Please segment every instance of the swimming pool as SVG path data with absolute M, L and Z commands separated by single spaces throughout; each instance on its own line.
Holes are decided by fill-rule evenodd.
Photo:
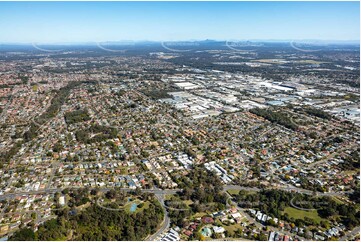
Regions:
M 130 208 L 130 212 L 134 212 L 136 210 L 137 206 L 137 204 L 136 203 L 132 203 L 131 207 Z

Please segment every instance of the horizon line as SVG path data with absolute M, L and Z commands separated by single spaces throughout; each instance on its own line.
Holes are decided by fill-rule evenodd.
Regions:
M 69 42 L 69 41 L 64 42 L 58 41 L 60 42 L 43 42 L 39 41 L 29 42 L 19 42 L 15 41 L 9 42 L 1 42 L 0 40 L 0 45 L 31 45 L 35 44 L 46 45 L 72 45 L 79 44 L 77 45 L 92 44 L 96 45 L 99 44 L 114 44 L 128 42 L 136 43 L 149 42 L 157 43 L 170 42 L 207 42 L 205 41 L 214 42 L 230 42 L 234 41 L 245 42 L 279 42 L 277 43 L 284 42 L 308 42 L 312 41 L 316 42 L 333 43 L 349 43 L 351 42 L 355 44 L 357 43 L 360 44 L 360 39 L 348 39 L 350 40 L 335 39 L 331 40 L 327 39 L 188 39 L 186 40 L 115 40 L 95 41 L 91 40 L 87 41 L 73 41 Z

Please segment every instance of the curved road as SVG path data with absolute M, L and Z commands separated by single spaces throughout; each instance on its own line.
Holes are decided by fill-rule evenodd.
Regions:
M 162 234 L 169 228 L 170 224 L 170 218 L 169 218 L 167 210 L 165 206 L 164 201 L 163 195 L 159 194 L 155 194 L 155 195 L 163 207 L 164 209 L 164 219 L 162 223 L 160 228 L 159 228 L 157 232 L 145 239 L 146 240 L 148 241 L 159 240 L 160 235 Z

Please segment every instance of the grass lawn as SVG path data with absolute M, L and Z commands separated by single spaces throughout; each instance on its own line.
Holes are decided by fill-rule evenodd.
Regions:
M 183 203 L 184 203 L 188 206 L 194 203 L 193 202 L 192 200 L 184 200 Z
M 303 218 L 308 217 L 312 219 L 313 219 L 318 222 L 322 221 L 323 219 L 318 215 L 317 210 L 309 210 L 307 211 L 298 209 L 291 207 L 286 207 L 284 211 L 284 213 L 288 213 L 289 216 L 295 219 L 305 219 Z
M 222 225 L 228 232 L 232 232 L 232 231 L 234 232 L 238 230 L 239 229 L 244 228 L 239 224 L 233 224 L 226 226 L 227 225 Z
M 85 204 L 81 205 L 77 207 L 77 209 L 82 210 L 88 208 L 91 204 L 92 203 L 88 202 Z
M 169 200 L 173 197 L 175 197 L 174 194 L 166 194 L 165 196 L 165 200 Z
M 244 227 L 240 224 L 236 224 L 238 223 L 227 225 L 226 225 L 223 223 L 222 223 L 220 219 L 216 219 L 216 223 L 218 223 L 222 224 L 221 226 L 225 228 L 228 232 L 232 232 L 232 231 L 234 232 L 238 230 L 238 229 L 242 229 Z M 243 217 L 242 222 L 247 222 L 247 220 L 248 219 L 244 218 Z
M 199 212 L 197 213 L 193 215 L 192 215 L 191 219 L 199 218 L 204 216 L 208 214 L 204 212 Z
M 55 239 L 55 241 L 65 241 L 69 239 L 65 236 Z
M 240 190 L 236 189 L 228 189 L 227 192 L 231 195 L 238 195 Z
M 122 167 L 124 168 L 120 168 L 120 174 L 123 175 L 128 175 L 128 168 L 126 167 Z
M 150 202 L 148 201 L 144 202 L 143 203 L 143 207 L 139 208 L 137 207 L 136 211 L 134 212 L 137 213 L 143 211 L 145 209 L 149 208 Z
M 232 196 L 233 195 L 238 195 L 240 191 L 241 191 L 245 192 L 245 190 L 239 189 L 228 189 L 226 192 Z M 247 194 L 254 194 L 258 192 L 254 191 L 246 191 L 246 195 Z
M 338 198 L 333 196 L 331 197 L 333 201 L 334 200 L 337 204 L 344 204 L 344 202 Z
M 235 232 L 240 229 L 243 229 L 243 226 L 240 224 L 235 223 L 235 224 L 226 225 L 222 223 L 217 219 L 217 221 L 219 221 L 227 232 L 230 233 Z

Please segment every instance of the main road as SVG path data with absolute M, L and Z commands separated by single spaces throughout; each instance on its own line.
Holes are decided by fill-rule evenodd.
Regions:
M 87 187 L 65 187 L 63 188 L 48 188 L 40 190 L 9 193 L 4 194 L 0 195 L 0 200 L 11 199 L 17 196 L 27 195 L 46 194 L 50 194 L 54 193 L 59 192 L 67 188 L 72 189 L 76 189 L 85 188 Z M 310 195 L 314 194 L 318 196 L 339 196 L 344 195 L 348 192 L 328 192 L 324 193 L 320 192 L 315 192 L 310 190 L 294 187 L 281 186 L 283 187 L 276 187 L 266 188 L 269 189 L 273 188 L 281 190 L 301 193 Z M 144 192 L 148 192 L 161 195 L 172 194 L 182 191 L 182 189 L 166 189 L 162 190 L 157 188 L 151 189 L 140 189 Z M 252 187 L 246 187 L 238 185 L 226 185 L 223 187 L 224 191 L 231 189 L 241 190 L 254 191 L 259 191 L 263 189 Z M 117 189 L 128 192 L 133 191 L 136 189 L 125 188 L 121 188 L 111 187 L 113 188 L 105 187 L 107 188 L 97 187 L 102 191 L 108 191 L 112 189 Z M 88 187 L 89 189 L 93 189 L 93 187 Z

